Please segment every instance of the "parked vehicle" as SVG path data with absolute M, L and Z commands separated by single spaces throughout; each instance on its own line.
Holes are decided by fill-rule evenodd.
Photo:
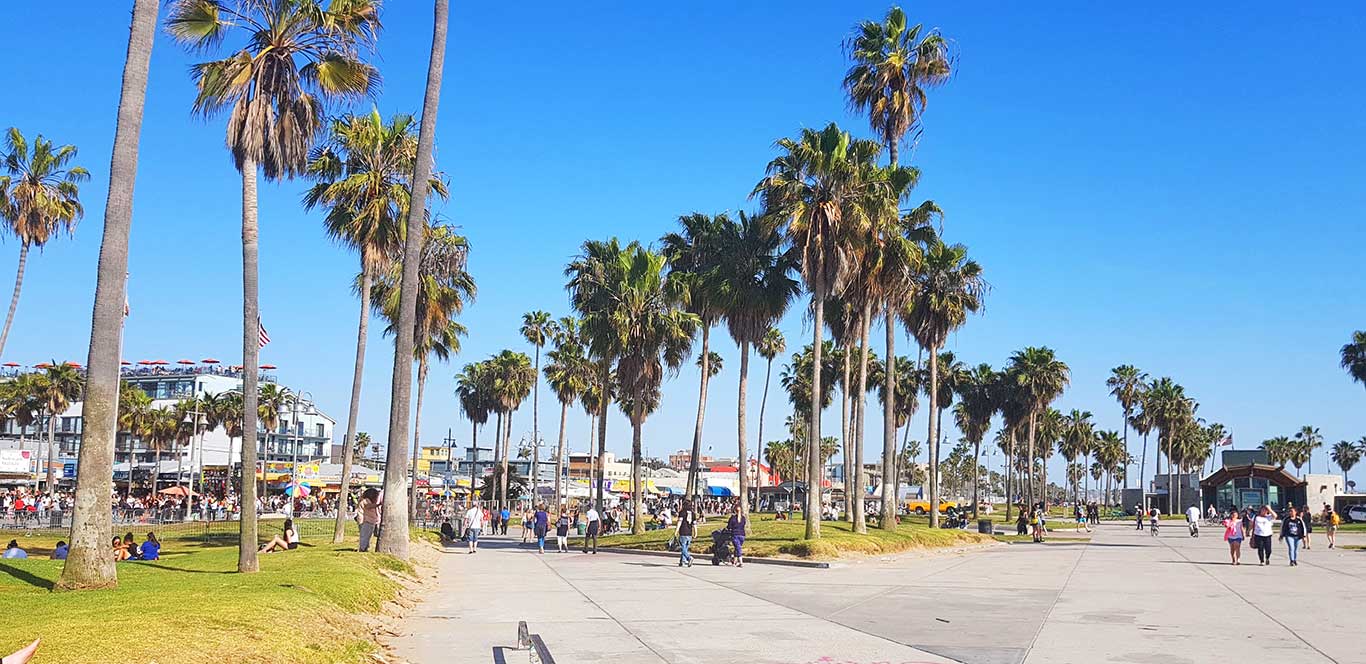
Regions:
M 906 510 L 917 515 L 923 515 L 928 514 L 930 508 L 930 504 L 928 500 L 908 500 L 906 503 Z M 952 501 L 940 500 L 938 509 L 941 514 L 946 514 L 950 508 L 955 509 L 959 507 L 957 501 Z
M 1366 505 L 1355 505 L 1350 507 L 1346 511 L 1346 517 L 1349 522 L 1366 522 Z

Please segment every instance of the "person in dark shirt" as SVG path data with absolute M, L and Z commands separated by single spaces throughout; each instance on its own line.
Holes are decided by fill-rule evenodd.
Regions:
M 544 505 L 538 505 L 536 510 L 533 516 L 534 524 L 533 528 L 538 547 L 539 553 L 544 555 L 545 549 L 545 541 L 548 531 L 548 525 L 549 516 Z
M 690 546 L 696 533 L 696 516 L 691 501 L 685 499 L 680 510 L 678 522 L 676 528 L 676 535 L 678 539 L 680 551 L 680 557 L 678 565 L 682 567 L 686 566 L 691 567 L 693 558 L 690 551 Z
M 69 553 L 69 547 L 65 541 L 59 541 L 56 545 L 50 559 L 57 560 L 66 560 Z
M 1307 531 L 1306 524 L 1295 508 L 1290 507 L 1286 517 L 1282 522 L 1279 538 L 1287 543 L 1290 566 L 1297 566 L 1297 556 L 1300 546 Z
M 741 514 L 741 507 L 738 502 L 734 507 L 733 512 L 728 521 L 727 528 L 729 530 L 735 554 L 735 566 L 739 567 L 743 567 L 742 552 L 742 546 L 746 536 L 747 519 Z

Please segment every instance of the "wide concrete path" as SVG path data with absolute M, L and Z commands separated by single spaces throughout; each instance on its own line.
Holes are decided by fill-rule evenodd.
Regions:
M 1168 524 L 1157 539 L 1122 524 L 1104 524 L 1090 543 L 998 546 L 959 553 L 911 554 L 861 560 L 825 570 L 749 565 L 742 569 L 713 567 L 705 562 L 682 570 L 666 559 L 628 555 L 536 554 L 508 541 L 487 541 L 478 555 L 443 554 L 440 586 L 404 625 L 403 635 L 390 644 L 398 655 L 414 663 L 526 661 L 526 653 L 513 652 L 518 619 L 543 636 L 559 664 L 585 662 L 834 664 L 959 662 L 981 664 L 1133 662 L 1142 664 L 1247 661 L 1286 663 L 1366 663 L 1355 605 L 1366 589 L 1366 551 L 1328 550 L 1320 534 L 1297 568 L 1286 567 L 1284 546 L 1277 546 L 1275 566 L 1231 565 L 1216 531 L 1192 540 L 1180 524 Z M 1344 536 L 1341 543 L 1366 540 Z

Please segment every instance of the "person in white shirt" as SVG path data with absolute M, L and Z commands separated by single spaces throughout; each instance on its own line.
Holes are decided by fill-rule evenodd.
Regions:
M 1253 536 L 1254 544 L 1257 549 L 1260 565 L 1269 565 L 1271 556 L 1273 528 L 1277 515 L 1269 506 L 1263 505 L 1253 520 Z
M 589 541 L 592 540 L 592 553 L 596 555 L 597 551 L 598 537 L 601 525 L 601 518 L 599 512 L 592 506 L 590 506 L 585 516 L 587 524 L 587 530 L 584 538 L 583 551 L 585 554 L 589 552 Z
M 480 507 L 476 504 L 472 504 L 469 509 L 465 512 L 464 519 L 464 525 L 468 532 L 468 553 L 472 554 L 476 552 L 478 547 L 478 539 L 482 526 L 483 513 Z
M 1191 505 L 1186 512 L 1186 516 L 1191 537 L 1199 537 L 1199 525 L 1200 511 L 1197 505 Z

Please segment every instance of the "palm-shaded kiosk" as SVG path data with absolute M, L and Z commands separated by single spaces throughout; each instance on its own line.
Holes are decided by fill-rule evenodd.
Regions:
M 1234 509 L 1249 507 L 1256 509 L 1263 505 L 1269 505 L 1278 513 L 1283 513 L 1290 505 L 1303 506 L 1307 503 L 1307 482 L 1294 476 L 1283 467 L 1265 463 L 1250 462 L 1239 465 L 1225 465 L 1200 481 L 1203 510 L 1213 504 L 1220 513 L 1226 513 Z

